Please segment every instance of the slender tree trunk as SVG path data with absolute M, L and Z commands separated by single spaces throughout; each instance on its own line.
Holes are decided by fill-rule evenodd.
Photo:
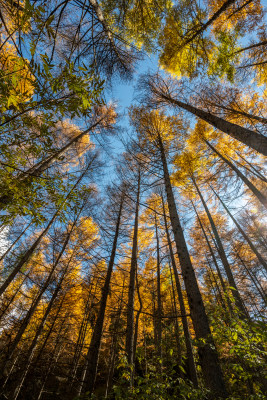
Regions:
M 118 339 L 118 335 L 120 323 L 121 314 L 122 310 L 123 302 L 124 288 L 125 280 L 124 278 L 122 289 L 120 301 L 118 308 L 118 311 L 115 323 L 113 339 L 112 347 L 111 350 L 109 367 L 106 385 L 105 398 L 108 398 L 108 396 L 110 392 L 112 387 L 112 383 L 114 372 L 116 358 L 117 352 Z
M 267 301 L 266 295 L 264 292 L 263 288 L 260 286 L 258 286 L 258 283 L 254 276 L 246 265 L 244 261 L 241 257 L 238 251 L 235 248 L 235 253 L 240 262 L 254 284 L 260 295 L 262 299 L 265 303 L 266 305 Z
M 39 304 L 44 293 L 47 289 L 52 279 L 57 266 L 61 258 L 64 253 L 70 239 L 72 232 L 77 221 L 78 215 L 73 223 L 71 228 L 69 232 L 66 237 L 60 252 L 56 259 L 54 264 L 46 279 L 44 284 L 40 290 L 37 296 L 34 300 L 23 321 L 11 345 L 8 350 L 7 358 L 6 363 L 11 359 L 25 331 L 35 311 Z
M 255 63 L 253 63 L 242 66 L 237 67 L 237 69 L 242 69 L 251 67 L 256 66 L 263 65 L 267 64 L 267 60 L 264 61 Z
M 210 242 L 208 238 L 201 220 L 195 207 L 192 201 L 191 203 L 192 205 L 196 214 L 199 223 L 204 236 L 210 252 L 214 264 L 223 290 L 223 292 L 227 300 L 228 307 L 231 313 L 233 311 L 229 297 L 227 293 L 227 289 L 224 281 L 218 264 L 213 250 L 211 246 Z
M 162 310 L 161 293 L 161 289 L 160 258 L 160 253 L 159 242 L 158 231 L 157 218 L 155 213 L 155 227 L 156 241 L 157 263 L 157 309 L 156 318 L 157 340 L 157 354 L 160 359 L 162 359 Z M 161 372 L 162 368 L 162 364 L 160 363 L 159 363 L 159 369 Z
M 81 355 L 84 342 L 89 322 L 91 311 L 90 313 L 91 301 L 91 293 L 92 285 L 90 285 L 90 287 L 87 300 L 86 302 L 84 314 L 81 326 L 79 330 L 79 333 L 78 338 L 76 343 L 74 356 L 71 364 L 70 377 L 71 381 L 70 386 L 70 392 L 71 390 L 75 380 L 78 367 L 79 361 Z
M 208 21 L 201 26 L 201 28 L 197 29 L 197 31 L 190 37 L 183 42 L 179 47 L 179 49 L 184 48 L 187 44 L 191 43 L 191 42 L 208 28 L 223 12 L 227 10 L 227 8 L 235 2 L 235 0 L 226 0 L 218 10 L 212 15 Z
M 0 312 L 0 321 L 1 321 L 5 314 L 8 309 L 13 302 L 17 295 L 20 291 L 20 290 L 28 277 L 26 274 L 16 290 L 13 292 L 12 296 L 9 301 L 8 301 L 6 305 L 4 305 Z
M 161 137 L 159 134 L 158 139 L 164 176 L 165 186 L 171 222 L 178 255 L 188 297 L 188 301 L 191 313 L 192 320 L 197 339 L 204 340 L 205 343 L 199 344 L 198 348 L 200 361 L 206 386 L 211 390 L 214 396 L 220 396 L 224 398 L 228 397 L 224 382 L 222 373 L 219 362 L 218 354 L 213 340 L 211 334 L 209 323 L 195 274 L 187 247 L 177 211 L 173 193 L 164 149 Z
M 77 397 L 81 395 L 86 384 L 87 369 L 88 365 L 88 359 L 86 354 L 85 364 L 84 362 L 84 364 L 80 379 L 79 380 L 79 384 L 76 393 Z M 94 302 L 92 300 L 91 305 L 87 318 L 87 324 L 89 324 L 91 316 L 95 306 Z M 95 289 L 93 294 L 93 298 L 95 298 L 96 291 L 98 286 L 98 279 L 95 285 Z M 88 355 L 88 350 L 87 353 Z
M 137 250 L 138 228 L 139 211 L 140 197 L 140 169 L 138 173 L 137 193 L 135 214 L 134 231 L 133 236 L 132 253 L 131 257 L 130 274 L 129 286 L 128 293 L 127 316 L 126 341 L 126 351 L 128 363 L 131 371 L 131 384 L 132 386 L 133 373 L 132 375 L 133 363 L 133 357 L 134 335 L 134 304 L 135 284 L 135 280 L 137 264 Z
M 220 288 L 218 284 L 216 275 L 214 273 L 213 269 L 210 264 L 209 260 L 206 258 L 208 269 L 209 272 L 213 279 L 214 283 L 215 286 L 217 291 L 220 302 L 222 307 L 225 307 L 226 305 Z M 212 279 L 210 278 L 211 283 L 212 283 Z M 215 297 L 216 299 L 216 296 Z
M 50 374 L 53 370 L 55 367 L 60 356 L 60 355 L 64 349 L 62 338 L 64 334 L 62 336 L 62 332 L 64 325 L 65 321 L 65 317 L 61 324 L 55 343 L 54 348 L 50 357 L 48 368 L 46 371 L 45 375 L 42 380 L 42 384 L 36 400 L 40 400 L 44 391 L 45 387 L 46 384 Z
M 212 190 L 223 206 L 227 213 L 230 217 L 243 237 L 245 239 L 252 251 L 256 256 L 261 264 L 265 269 L 267 272 L 267 263 L 262 256 L 258 251 L 256 247 L 252 242 L 248 236 L 241 227 L 228 208 L 220 197 L 215 191 L 211 186 L 211 188 Z
M 42 239 L 46 234 L 47 233 L 57 217 L 65 204 L 71 194 L 76 188 L 80 182 L 83 178 L 88 168 L 86 168 L 86 171 L 82 173 L 72 188 L 67 195 L 62 203 L 53 216 L 50 220 L 46 227 L 35 241 L 31 246 L 24 254 L 20 259 L 17 264 L 13 270 L 9 275 L 1 286 L 0 289 L 0 296 L 1 296 L 20 271 L 23 266 L 28 262 L 38 246 Z
M 233 54 L 237 54 L 244 51 L 249 50 L 253 48 L 254 48 L 267 45 L 267 40 L 263 40 L 263 41 L 256 43 L 246 47 L 240 49 L 234 52 Z
M 195 363 L 194 358 L 193 349 L 190 332 L 186 315 L 186 310 L 181 286 L 176 265 L 175 259 L 172 246 L 168 227 L 164 201 L 162 196 L 162 203 L 164 220 L 165 228 L 170 256 L 173 271 L 175 279 L 176 287 L 178 295 L 179 302 L 182 322 L 184 334 L 186 348 L 187 360 L 189 371 L 190 378 L 196 388 L 198 385 L 198 381 Z M 167 178 L 168 180 L 168 176 L 166 174 Z
M 49 314 L 52 308 L 60 290 L 69 266 L 69 262 L 63 272 L 59 282 L 51 298 L 41 322 L 38 327 L 33 340 L 27 352 L 26 359 L 21 377 L 17 385 L 13 395 L 10 399 L 13 400 L 17 400 L 23 386 L 25 380 L 30 368 L 34 355 L 39 338 L 41 335 Z
M 14 246 L 21 238 L 25 233 L 32 223 L 31 221 L 22 232 L 17 238 L 9 247 L 0 258 L 0 263 L 3 260 L 12 249 Z
M 186 110 L 200 118 L 216 128 L 229 135 L 235 139 L 241 142 L 247 146 L 266 156 L 267 156 L 267 138 L 261 134 L 225 120 L 206 111 L 202 110 L 187 103 L 172 98 L 169 94 L 161 92 L 154 88 L 154 92 L 160 95 L 167 102 L 177 106 Z
M 240 115 L 250 120 L 255 120 L 265 124 L 267 123 L 267 119 L 263 117 L 258 116 L 253 114 L 242 111 L 229 107 L 225 106 L 221 104 L 214 103 L 210 103 L 213 105 L 218 108 L 220 108 L 223 110 L 229 111 L 234 114 Z
M 136 268 L 136 289 L 138 297 L 139 304 L 139 308 L 136 315 L 135 325 L 134 340 L 134 352 L 133 356 L 134 364 L 136 364 L 136 352 L 138 336 L 139 321 L 143 306 L 142 300 L 141 297 L 139 284 L 138 277 L 138 272 Z
M 174 329 L 175 327 L 175 334 L 177 349 L 177 357 L 178 365 L 179 367 L 182 363 L 182 353 L 180 335 L 180 329 L 178 321 L 178 315 L 177 311 L 176 298 L 175 293 L 173 280 L 172 273 L 172 263 L 170 258 L 170 262 L 169 266 L 171 282 L 172 290 L 172 297 L 173 301 L 172 302 L 173 308 L 173 312 L 175 316 Z
M 98 361 L 100 347 L 102 335 L 105 313 L 107 301 L 112 273 L 115 259 L 120 226 L 121 216 L 124 198 L 122 194 L 120 203 L 120 207 L 118 213 L 116 228 L 113 241 L 113 245 L 110 258 L 106 276 L 104 285 L 102 289 L 102 293 L 100 303 L 100 307 L 95 325 L 90 344 L 87 356 L 88 363 L 87 366 L 87 389 L 91 395 L 92 391 L 93 392 L 96 376 Z
M 231 169 L 235 171 L 237 175 L 243 182 L 253 193 L 257 198 L 264 206 L 266 209 L 267 207 L 267 200 L 266 198 L 253 184 L 233 163 L 225 157 L 216 149 L 211 145 L 211 143 L 206 140 L 204 140 L 206 144 L 210 147 L 210 149 L 218 155 Z
M 191 177 L 194 185 L 200 198 L 208 218 L 218 247 L 218 251 L 226 273 L 229 283 L 231 287 L 231 291 L 235 300 L 236 305 L 238 308 L 241 316 L 248 317 L 247 313 L 235 282 L 234 276 L 233 276 L 230 265 L 229 265 L 225 251 L 216 226 L 205 201 L 194 178 L 195 177 Z
M 240 152 L 235 151 L 238 156 L 249 165 L 254 172 L 254 175 L 258 178 L 262 180 L 263 182 L 267 183 L 267 178 L 258 170 L 247 160 L 240 154 Z

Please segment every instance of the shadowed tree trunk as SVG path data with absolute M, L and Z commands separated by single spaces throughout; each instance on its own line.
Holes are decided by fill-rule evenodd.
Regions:
M 138 228 L 139 209 L 140 199 L 140 169 L 138 173 L 137 193 L 135 215 L 134 230 L 133 237 L 132 252 L 130 270 L 130 276 L 128 293 L 127 314 L 126 342 L 126 351 L 128 363 L 131 370 L 131 384 L 132 386 L 133 373 L 133 357 L 134 335 L 134 304 L 135 284 L 135 280 L 137 264 L 137 250 Z
M 217 229 L 206 203 L 195 180 L 193 176 L 191 178 L 194 185 L 200 198 L 207 215 L 218 247 L 218 251 L 226 273 L 230 287 L 231 287 L 231 291 L 235 300 L 236 305 L 238 308 L 241 316 L 248 317 L 247 311 L 244 307 L 243 302 L 240 295 L 233 276 L 225 251 Z
M 171 97 L 168 92 L 161 92 L 156 86 L 152 86 L 153 92 L 161 97 L 165 101 L 172 104 L 184 109 L 218 129 L 227 134 L 251 148 L 264 155 L 267 156 L 267 138 L 261 134 L 236 124 L 232 123 L 201 109 Z
M 224 382 L 222 372 L 220 367 L 218 355 L 211 333 L 209 323 L 195 274 L 185 240 L 183 232 L 178 215 L 172 189 L 163 143 L 160 135 L 158 135 L 158 141 L 164 175 L 164 181 L 168 204 L 171 223 L 178 254 L 187 293 L 192 320 L 197 339 L 205 342 L 198 345 L 199 357 L 205 383 L 212 392 L 214 396 L 220 396 L 224 398 L 228 397 Z
M 217 197 L 232 220 L 241 234 L 248 244 L 252 251 L 257 257 L 262 266 L 264 267 L 267 272 L 267 264 L 263 257 L 262 256 L 258 251 L 256 247 L 252 242 L 248 236 L 241 227 L 228 208 L 220 197 L 215 191 L 211 186 L 211 188 Z
M 116 254 L 121 218 L 123 204 L 124 198 L 123 193 L 121 196 L 120 205 L 118 213 L 115 232 L 114 236 L 112 249 L 104 285 L 102 289 L 102 293 L 100 302 L 100 306 L 96 322 L 94 328 L 88 352 L 87 357 L 88 362 L 87 365 L 87 374 L 86 383 L 87 389 L 91 395 L 93 391 L 95 382 L 101 341 L 107 301 L 112 273 Z
M 190 332 L 186 315 L 186 310 L 181 286 L 176 265 L 175 259 L 172 247 L 168 226 L 167 221 L 164 200 L 162 196 L 162 201 L 164 221 L 168 245 L 171 261 L 173 271 L 177 290 L 180 308 L 183 328 L 185 341 L 186 349 L 187 360 L 190 378 L 196 387 L 198 386 L 198 381 L 195 363 L 191 338 Z
M 160 266 L 160 251 L 159 244 L 158 227 L 156 213 L 155 216 L 155 227 L 156 241 L 157 263 L 157 308 L 156 319 L 157 341 L 157 354 L 160 359 L 162 359 L 162 306 L 161 295 Z M 162 363 L 159 363 L 159 368 L 161 372 L 162 367 Z
M 0 294 L 1 296 L 16 276 L 20 271 L 23 266 L 28 262 L 38 246 L 42 239 L 46 234 L 47 233 L 57 217 L 64 206 L 66 202 L 72 193 L 77 187 L 83 178 L 88 168 L 86 168 L 86 169 L 80 176 L 59 207 L 53 216 L 50 220 L 46 227 L 35 241 L 27 251 L 25 252 L 16 265 L 13 270 L 6 279 L 3 283 L 0 288 Z
M 253 184 L 234 164 L 225 157 L 206 140 L 205 139 L 205 143 L 209 146 L 211 150 L 217 154 L 229 167 L 235 171 L 237 175 L 244 183 L 253 193 L 257 198 L 264 206 L 266 209 L 267 207 L 267 200 L 266 198 Z

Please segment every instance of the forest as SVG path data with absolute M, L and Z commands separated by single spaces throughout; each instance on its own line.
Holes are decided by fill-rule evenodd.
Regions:
M 0 400 L 221 400 L 265 400 L 267 391 L 266 361 L 267 223 L 267 180 L 265 172 L 265 157 L 267 153 L 267 55 L 266 2 L 258 0 L 0 0 L 0 369 Z

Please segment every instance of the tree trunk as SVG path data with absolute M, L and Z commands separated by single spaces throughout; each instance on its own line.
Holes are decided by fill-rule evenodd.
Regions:
M 165 153 L 161 137 L 158 135 L 158 141 L 161 154 L 161 158 L 164 175 L 165 186 L 171 222 L 178 255 L 188 297 L 188 301 L 191 313 L 192 320 L 197 339 L 204 342 L 198 345 L 199 357 L 204 379 L 206 385 L 212 392 L 214 396 L 226 398 L 228 394 L 224 382 L 219 362 L 218 354 L 213 340 L 211 334 L 209 323 L 193 267 L 191 261 L 178 215 L 175 202 L 169 175 Z
M 233 311 L 232 308 L 229 298 L 227 294 L 227 289 L 224 281 L 218 264 L 213 250 L 204 228 L 202 222 L 194 205 L 192 201 L 191 202 L 197 217 L 202 231 L 209 249 L 211 255 L 221 284 L 223 291 L 224 294 L 227 300 L 228 306 L 231 313 Z
M 257 257 L 259 261 L 265 269 L 267 273 L 267 263 L 262 256 L 258 251 L 256 247 L 241 227 L 228 208 L 220 197 L 215 191 L 211 186 L 211 188 L 212 190 L 223 206 L 227 213 L 230 217 L 243 237 L 245 239 L 252 251 Z
M 240 49 L 234 52 L 234 54 L 237 54 L 244 51 L 249 50 L 253 48 L 254 48 L 267 45 L 267 40 L 263 40 L 263 41 L 256 43 L 246 47 Z
M 237 257 L 241 263 L 247 273 L 254 284 L 260 295 L 265 304 L 267 303 L 267 299 L 262 287 L 261 286 L 259 287 L 257 282 L 253 275 L 250 271 L 248 267 L 246 265 L 244 261 L 241 257 L 238 251 L 235 248 L 235 252 Z
M 59 214 L 67 200 L 71 194 L 76 188 L 80 182 L 83 178 L 87 170 L 87 167 L 86 169 L 81 175 L 67 195 L 51 219 L 46 227 L 39 236 L 36 240 L 31 246 L 24 254 L 19 261 L 13 270 L 6 279 L 4 283 L 1 285 L 0 290 L 0 296 L 1 296 L 16 276 L 20 271 L 23 266 L 28 262 L 39 244 L 42 239 L 49 230 L 55 220 Z
M 204 199 L 193 176 L 192 177 L 192 181 L 196 189 L 205 210 L 211 226 L 218 247 L 218 251 L 226 273 L 231 289 L 231 291 L 235 300 L 236 305 L 239 310 L 241 316 L 248 317 L 247 313 L 235 282 L 235 280 L 231 270 L 231 268 L 228 262 L 227 257 L 225 252 L 217 229 L 213 219 L 211 215 Z
M 156 214 L 155 215 L 155 225 L 156 241 L 157 263 L 157 308 L 156 319 L 157 341 L 157 354 L 160 360 L 161 358 L 162 360 L 162 311 L 161 292 L 160 271 L 160 256 L 159 243 L 158 230 Z M 162 368 L 162 364 L 160 363 L 159 363 L 159 369 L 161 372 Z
M 178 48 L 178 49 L 182 49 L 183 48 L 188 44 L 190 43 L 203 32 L 223 13 L 227 8 L 235 2 L 235 0 L 226 0 L 222 5 L 211 17 L 207 22 L 203 24 L 201 28 L 200 28 L 190 37 L 183 42 Z
M 233 163 L 225 157 L 206 140 L 204 140 L 206 144 L 210 147 L 210 149 L 218 155 L 231 169 L 235 171 L 237 175 L 243 182 L 253 193 L 257 198 L 264 206 L 266 209 L 267 207 L 267 200 L 266 198 L 253 184 Z
M 134 304 L 135 284 L 135 280 L 137 264 L 137 250 L 138 228 L 139 209 L 140 199 L 140 169 L 138 175 L 138 182 L 136 204 L 135 215 L 134 230 L 133 237 L 132 252 L 130 270 L 130 275 L 128 295 L 127 314 L 126 342 L 126 351 L 128 363 L 131 371 L 131 384 L 132 386 L 133 373 L 132 375 L 133 363 L 133 356 L 134 334 Z
M 105 313 L 107 301 L 112 273 L 115 259 L 120 226 L 121 216 L 124 198 L 122 194 L 120 203 L 120 207 L 118 213 L 115 232 L 113 241 L 113 245 L 109 262 L 106 276 L 104 285 L 102 289 L 102 293 L 100 302 L 100 306 L 96 322 L 94 328 L 88 352 L 87 357 L 88 362 L 87 367 L 87 389 L 91 395 L 92 391 L 93 392 L 96 376 L 98 361 L 100 347 L 102 335 Z
M 43 328 L 47 320 L 49 314 L 52 308 L 60 290 L 69 266 L 69 262 L 63 272 L 59 282 L 46 309 L 45 313 L 43 317 L 39 326 L 38 327 L 33 340 L 27 352 L 25 363 L 22 375 L 17 385 L 13 395 L 9 400 L 17 400 L 23 386 L 25 380 L 30 368 L 34 354 L 40 335 L 42 334 Z
M 125 280 L 124 278 L 122 289 L 120 301 L 118 308 L 117 316 L 116 318 L 114 330 L 113 341 L 111 350 L 109 367 L 106 385 L 105 398 L 108 398 L 108 396 L 111 390 L 112 386 L 112 382 L 114 371 L 117 352 L 119 326 L 121 315 L 123 303 L 124 288 Z
M 135 327 L 134 338 L 134 352 L 133 356 L 134 364 L 136 364 L 136 352 L 138 336 L 139 321 L 143 306 L 142 300 L 141 297 L 139 284 L 138 277 L 138 272 L 136 268 L 136 289 L 138 297 L 139 304 L 139 308 L 136 315 Z
M 20 239 L 24 234 L 30 226 L 32 223 L 31 221 L 22 232 L 17 238 L 9 247 L 0 258 L 0 263 L 3 260 L 12 249 L 14 246 Z
M 153 90 L 157 93 L 165 100 L 169 103 L 173 104 L 188 111 L 194 115 L 205 121 L 216 128 L 229 135 L 233 138 L 241 142 L 247 146 L 266 156 L 267 156 L 267 138 L 261 134 L 225 120 L 210 113 L 193 106 L 187 103 L 174 99 L 170 95 L 158 92 L 156 88 Z
M 178 295 L 179 302 L 182 322 L 184 334 L 186 348 L 187 362 L 188 365 L 190 378 L 196 388 L 198 385 L 198 381 L 195 363 L 191 338 L 190 332 L 186 315 L 186 310 L 181 286 L 176 265 L 175 259 L 172 246 L 168 227 L 164 201 L 162 196 L 162 201 L 164 221 L 166 234 L 167 237 L 168 247 L 170 255 L 172 267 L 175 279 L 176 287 Z
M 53 266 L 37 296 L 34 300 L 21 325 L 13 341 L 8 350 L 7 358 L 4 365 L 11 359 L 18 345 L 18 344 L 22 337 L 36 309 L 37 308 L 44 293 L 47 289 L 51 281 L 57 266 L 66 248 L 72 233 L 73 229 L 76 224 L 78 217 L 78 215 L 66 237 L 60 252 Z M 70 264 L 68 263 L 67 267 Z
M 175 316 L 174 329 L 175 327 L 175 334 L 177 349 L 177 356 L 178 366 L 182 365 L 182 353 L 180 335 L 180 329 L 178 321 L 178 316 L 177 309 L 175 292 L 174 287 L 172 272 L 172 263 L 170 258 L 170 262 L 169 266 L 171 282 L 172 292 L 172 304 L 173 312 Z

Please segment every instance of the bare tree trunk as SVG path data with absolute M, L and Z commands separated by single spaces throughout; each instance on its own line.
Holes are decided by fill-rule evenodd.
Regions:
M 171 185 L 165 153 L 161 137 L 159 134 L 158 139 L 164 176 L 165 186 L 171 222 L 178 255 L 188 297 L 188 301 L 191 313 L 192 320 L 197 339 L 203 340 L 206 343 L 199 344 L 198 348 L 200 361 L 206 386 L 212 391 L 214 396 L 220 396 L 225 399 L 228 395 L 224 382 L 222 372 L 220 367 L 218 355 L 211 333 L 209 323 L 195 274 L 185 240 L 183 232 L 178 215 Z
M 237 54 L 244 51 L 249 50 L 253 48 L 254 48 L 267 45 L 267 40 L 263 40 L 263 41 L 256 43 L 246 47 L 240 49 L 234 52 L 234 54 Z
M 113 242 L 113 245 L 110 258 L 106 276 L 104 285 L 102 289 L 102 293 L 100 303 L 100 307 L 91 340 L 87 356 L 88 363 L 87 366 L 87 389 L 91 395 L 92 391 L 93 392 L 96 376 L 99 354 L 103 328 L 106 307 L 110 284 L 111 277 L 113 269 L 115 259 L 120 226 L 121 216 L 123 204 L 124 196 L 122 195 L 119 208 L 116 226 Z
M 27 352 L 25 364 L 23 370 L 23 372 L 14 392 L 14 393 L 10 400 L 17 400 L 22 388 L 27 375 L 29 371 L 39 338 L 41 335 L 49 314 L 52 308 L 60 290 L 69 266 L 69 262 L 63 272 L 56 288 L 48 305 L 44 315 L 39 326 L 38 327 L 33 340 Z
M 253 193 L 257 198 L 264 206 L 266 209 L 267 207 L 267 200 L 266 198 L 253 184 L 234 164 L 229 160 L 225 157 L 206 140 L 204 140 L 205 142 L 212 150 L 214 152 L 232 169 L 236 172 L 237 175 L 244 183 Z
M 213 219 L 210 213 L 206 203 L 193 176 L 192 177 L 192 181 L 196 189 L 205 210 L 211 226 L 218 247 L 218 251 L 226 273 L 231 289 L 231 291 L 235 300 L 236 305 L 238 308 L 241 316 L 248 317 L 247 311 L 244 307 L 243 302 L 240 295 L 233 276 L 230 265 L 229 265 L 225 251 L 217 229 Z
M 138 297 L 139 304 L 139 308 L 136 315 L 135 325 L 134 340 L 134 347 L 133 345 L 134 350 L 133 359 L 135 365 L 136 357 L 136 352 L 138 336 L 139 321 L 143 306 L 142 299 L 141 299 L 139 283 L 138 278 L 138 272 L 136 268 L 136 289 Z
M 40 290 L 37 296 L 34 300 L 23 321 L 11 345 L 8 350 L 7 358 L 4 365 L 11 359 L 28 325 L 36 309 L 37 308 L 44 293 L 47 289 L 52 279 L 57 266 L 67 246 L 71 236 L 72 232 L 77 221 L 78 215 L 73 223 L 71 228 L 66 237 L 60 252 L 57 257 L 53 266 L 46 279 L 44 284 Z
M 156 318 L 157 340 L 157 354 L 160 359 L 162 359 L 162 307 L 161 296 L 160 267 L 160 256 L 159 243 L 158 230 L 156 214 L 155 215 L 155 221 L 156 241 L 157 263 L 157 309 Z M 159 363 L 159 368 L 161 372 L 162 367 L 162 363 Z
M 171 282 L 172 290 L 172 299 L 173 310 L 175 317 L 174 327 L 175 329 L 175 334 L 177 349 L 177 357 L 178 365 L 180 366 L 182 363 L 182 353 L 180 335 L 180 329 L 178 321 L 177 309 L 175 292 L 174 287 L 173 279 L 172 274 L 172 263 L 170 258 L 170 262 L 169 266 Z
M 116 358 L 118 341 L 118 336 L 120 319 L 122 310 L 123 302 L 124 288 L 125 280 L 124 278 L 121 296 L 116 319 L 115 324 L 114 330 L 113 341 L 110 356 L 110 360 L 108 373 L 106 385 L 105 398 L 108 398 L 108 396 L 111 390 L 112 386 L 112 382 L 114 371 Z
M 17 238 L 9 247 L 0 258 L 0 263 L 3 260 L 12 249 L 14 246 L 20 239 L 24 234 L 30 226 L 32 223 L 31 221 L 22 232 Z
M 167 237 L 168 247 L 170 255 L 172 267 L 175 279 L 176 287 L 178 295 L 179 302 L 182 322 L 184 334 L 186 349 L 187 361 L 189 369 L 189 374 L 191 380 L 194 384 L 196 388 L 198 385 L 198 381 L 197 374 L 194 357 L 191 337 L 187 319 L 186 314 L 186 310 L 181 286 L 176 265 L 175 259 L 172 247 L 168 226 L 163 196 L 162 201 L 164 221 L 166 234 Z
M 208 260 L 206 258 L 207 264 L 207 269 L 209 273 L 209 276 L 210 282 L 213 288 L 213 290 L 215 285 L 219 298 L 219 302 L 220 301 L 222 307 L 225 307 L 226 305 L 222 295 L 221 290 L 217 282 L 217 280 L 213 270 Z M 216 293 L 215 289 L 214 292 L 215 299 L 217 299 Z M 213 278 L 213 282 L 211 278 L 211 276 Z M 214 285 L 213 283 L 214 280 Z
M 265 269 L 267 272 L 267 263 L 262 256 L 258 251 L 256 247 L 241 227 L 228 208 L 220 197 L 215 191 L 212 187 L 211 188 L 216 196 L 220 201 L 227 213 L 230 217 L 243 237 L 245 239 L 252 251 L 257 257 L 259 261 Z
M 249 147 L 266 156 L 267 156 L 267 138 L 261 134 L 246 128 L 230 122 L 225 120 L 206 111 L 202 110 L 187 103 L 177 100 L 173 98 L 167 93 L 161 92 L 155 87 L 151 89 L 163 99 L 169 103 L 175 105 L 188 111 L 194 115 L 207 122 L 211 125 L 234 138 Z
M 130 275 L 128 295 L 127 314 L 126 342 L 126 351 L 128 363 L 130 368 L 131 378 L 131 387 L 133 376 L 132 372 L 133 366 L 133 357 L 134 335 L 134 304 L 135 284 L 135 280 L 137 264 L 137 250 L 138 228 L 139 209 L 140 199 L 140 178 L 141 180 L 140 169 L 138 173 L 137 193 L 136 202 L 135 217 L 133 238 L 132 251 L 130 270 Z
M 42 239 L 46 234 L 59 214 L 63 207 L 66 202 L 71 194 L 76 188 L 80 182 L 83 178 L 87 170 L 87 167 L 86 169 L 80 176 L 59 207 L 49 222 L 46 227 L 35 241 L 31 246 L 24 254 L 19 261 L 13 270 L 6 279 L 4 283 L 1 285 L 0 290 L 0 294 L 1 296 L 16 276 L 20 271 L 23 266 L 28 262 L 39 244 Z
M 254 284 L 260 295 L 262 299 L 265 303 L 266 305 L 267 301 L 266 295 L 264 291 L 260 284 L 258 287 L 258 283 L 254 276 L 246 265 L 246 264 L 242 258 L 237 250 L 238 249 L 235 249 L 235 253 L 240 262 Z
M 60 355 L 64 349 L 64 345 L 62 342 L 62 336 L 63 338 L 62 332 L 64 325 L 65 321 L 65 317 L 61 324 L 55 343 L 54 348 L 50 357 L 50 360 L 47 371 L 46 371 L 45 375 L 42 380 L 42 385 L 39 392 L 37 399 L 38 400 L 40 400 L 44 391 L 46 383 L 48 379 L 50 374 L 53 370 L 55 367 L 60 356 Z
M 201 26 L 201 28 L 197 29 L 197 30 L 192 36 L 187 39 L 178 47 L 179 49 L 183 48 L 188 44 L 190 43 L 203 32 L 223 13 L 226 9 L 236 1 L 234 0 L 226 0 L 218 10 L 212 15 L 208 21 Z M 249 0 L 251 1 L 253 0 Z
M 227 300 L 228 307 L 231 313 L 233 310 L 227 293 L 227 289 L 224 281 L 218 264 L 213 250 L 211 246 L 210 242 L 208 238 L 201 220 L 195 207 L 193 203 L 194 202 L 191 202 L 197 217 L 202 231 L 209 249 L 214 264 L 223 290 L 223 292 Z

